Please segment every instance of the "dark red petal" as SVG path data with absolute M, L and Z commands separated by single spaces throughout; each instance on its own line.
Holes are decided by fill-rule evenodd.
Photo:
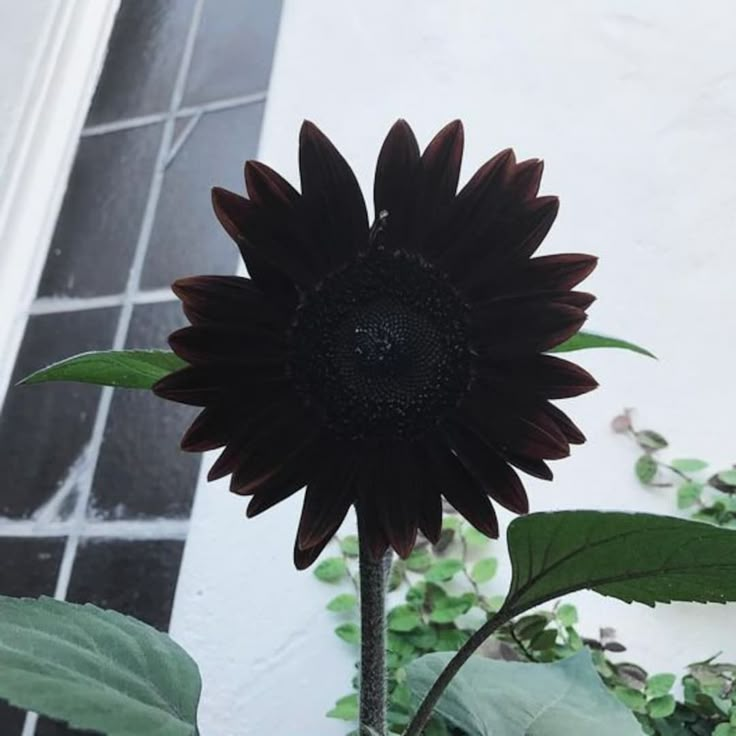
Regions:
M 515 168 L 515 157 L 512 149 L 505 149 L 484 164 L 471 178 L 446 209 L 444 219 L 433 229 L 429 232 L 422 246 L 422 251 L 431 259 L 438 259 L 438 263 L 452 262 L 477 248 L 479 242 L 486 243 L 489 228 L 504 208 L 506 200 L 505 193 Z
M 299 435 L 283 438 L 282 430 L 270 432 L 270 427 L 260 429 L 258 436 L 240 449 L 237 463 L 232 471 L 230 491 L 239 495 L 265 494 L 266 493 L 277 494 L 288 490 L 288 495 L 302 488 L 317 469 L 310 455 L 317 453 L 314 437 L 305 430 Z M 269 443 L 276 445 L 272 448 Z
M 426 453 L 426 463 L 431 469 L 442 489 L 442 494 L 453 507 L 478 530 L 490 537 L 497 538 L 499 533 L 497 517 L 492 505 L 480 484 L 449 449 L 441 445 L 437 445 Z
M 331 267 L 339 266 L 367 246 L 368 226 L 366 207 L 358 182 L 352 170 L 343 157 L 325 135 L 312 122 L 304 121 L 300 132 L 299 155 L 303 208 L 303 216 L 310 230 L 313 242 L 324 251 L 323 256 Z
M 500 391 L 506 391 L 509 386 L 520 392 L 532 393 L 550 399 L 570 398 L 590 391 L 599 386 L 594 378 L 584 369 L 573 363 L 551 355 L 536 355 L 531 357 L 504 361 L 486 361 L 481 364 L 479 375 L 481 381 L 488 380 L 494 383 L 501 381 L 504 385 Z
M 451 426 L 447 430 L 452 448 L 465 466 L 481 483 L 485 492 L 508 509 L 518 514 L 527 514 L 529 509 L 528 500 L 523 485 L 516 474 L 503 459 L 498 456 L 493 449 L 475 434 L 460 426 Z
M 307 481 L 296 475 L 284 475 L 278 472 L 264 480 L 263 484 L 253 494 L 246 511 L 246 516 L 252 519 L 290 497 L 300 490 L 305 487 Z M 232 491 L 243 496 L 239 491 Z
M 415 217 L 417 197 L 417 182 L 418 166 L 420 158 L 418 145 L 413 132 L 407 122 L 399 119 L 392 127 L 383 144 L 378 158 L 374 182 L 374 200 L 376 217 L 382 210 L 388 212 L 385 236 L 386 242 L 396 248 L 404 248 L 410 239 L 410 229 Z
M 228 410 L 218 407 L 206 407 L 197 417 L 185 433 L 181 441 L 181 449 L 187 452 L 202 452 L 212 450 L 224 446 L 233 434 L 235 422 L 232 410 Z
M 408 557 L 416 542 L 419 499 L 419 488 L 411 447 L 386 445 L 378 449 L 366 450 L 356 463 L 356 485 L 359 509 L 368 516 L 371 533 L 374 538 L 371 544 L 372 554 L 380 550 L 385 539 L 402 558 Z
M 389 542 L 384 530 L 383 524 L 379 517 L 378 501 L 374 500 L 369 500 L 362 507 L 362 512 L 365 518 L 363 524 L 363 535 L 367 537 L 365 542 L 371 557 L 375 562 L 383 558 L 389 548 Z
M 498 520 L 493 506 L 488 497 L 481 489 L 466 486 L 447 488 L 443 494 L 452 507 L 480 532 L 491 538 L 498 538 L 499 534 Z
M 308 439 L 295 450 L 288 448 L 284 451 L 279 467 L 272 472 L 259 475 L 257 466 L 251 459 L 246 457 L 240 466 L 236 467 L 231 480 L 230 491 L 239 495 L 254 495 L 247 509 L 247 517 L 253 517 L 263 512 L 302 489 L 320 471 L 320 464 L 327 461 L 323 447 L 319 442 Z
M 332 530 L 341 525 L 349 509 L 355 500 L 354 477 L 353 467 L 346 456 L 333 461 L 329 470 L 323 468 L 318 477 L 310 480 L 305 495 L 297 536 L 297 546 L 304 550 L 316 546 L 334 534 Z
M 283 311 L 272 301 L 265 298 L 262 292 L 252 280 L 235 276 L 198 276 L 180 279 L 174 282 L 172 289 L 182 302 L 185 313 L 193 324 L 216 324 L 233 323 L 238 325 L 245 321 L 249 321 L 270 324 L 276 327 L 284 323 Z
M 557 254 L 536 257 L 523 264 L 518 270 L 510 274 L 502 286 L 505 293 L 511 293 L 544 290 L 568 290 L 573 288 L 582 281 L 595 269 L 598 259 L 593 256 L 582 254 Z
M 559 303 L 570 305 L 582 310 L 586 310 L 593 304 L 597 297 L 589 293 L 576 291 L 571 291 L 554 298 Z
M 464 136 L 461 121 L 454 121 L 447 125 L 434 137 L 421 156 L 419 167 L 416 216 L 408 247 L 423 252 L 432 246 L 435 241 L 434 235 L 443 222 L 447 222 L 455 196 L 460 172 Z
M 518 455 L 547 459 L 559 459 L 568 456 L 570 451 L 569 444 L 564 435 L 555 422 L 551 420 L 542 407 L 535 405 L 528 406 L 498 394 L 476 387 L 460 406 L 457 414 L 456 421 L 476 433 L 488 443 L 493 445 L 500 453 L 511 452 Z
M 508 148 L 501 151 L 485 163 L 470 179 L 457 196 L 458 211 L 467 216 L 472 216 L 478 214 L 480 210 L 495 207 L 497 202 L 503 200 L 503 193 L 511 180 L 515 169 L 515 156 L 512 149 Z
M 282 210 L 294 208 L 300 200 L 300 195 L 294 187 L 270 167 L 258 161 L 247 161 L 245 167 L 245 178 L 247 190 L 251 200 L 262 206 L 276 208 Z
M 296 541 L 294 547 L 294 555 L 293 557 L 295 566 L 298 570 L 302 570 L 306 569 L 313 564 L 339 529 L 339 524 L 330 531 L 320 543 L 307 549 L 301 549 Z
M 514 293 L 491 294 L 483 298 L 479 298 L 472 301 L 471 306 L 481 314 L 498 309 L 510 310 L 519 305 L 524 307 L 536 304 L 542 309 L 551 303 L 564 304 L 584 310 L 595 301 L 595 297 L 589 293 L 564 290 L 536 290 Z
M 389 547 L 389 541 L 385 530 L 384 519 L 384 505 L 391 502 L 385 494 L 386 489 L 382 485 L 378 466 L 375 460 L 375 453 L 366 449 L 365 456 L 357 461 L 356 485 L 358 525 L 362 543 L 366 546 L 371 557 L 375 561 L 382 559 Z
M 546 462 L 538 458 L 521 455 L 507 450 L 500 453 L 513 466 L 531 476 L 544 480 L 553 480 L 553 473 Z
M 517 166 L 510 185 L 510 196 L 516 201 L 526 201 L 534 199 L 538 193 L 544 168 L 544 162 L 538 159 L 530 159 L 520 162 Z
M 421 495 L 418 504 L 419 509 L 418 522 L 419 529 L 430 542 L 434 544 L 438 541 L 441 535 L 443 519 L 442 498 L 442 489 L 434 475 L 433 475 L 422 459 L 416 470 L 420 473 Z
M 586 437 L 582 432 L 568 416 L 558 408 L 549 402 L 545 402 L 543 406 L 545 412 L 552 422 L 554 422 L 570 444 L 582 444 L 586 441 Z
M 390 544 L 399 556 L 404 560 L 411 553 L 416 542 L 419 515 L 418 510 L 421 501 L 420 475 L 417 470 L 417 459 L 409 447 L 396 448 L 385 459 L 382 467 L 383 475 L 384 501 L 382 508 L 384 523 L 384 530 Z
M 215 187 L 212 191 L 213 208 L 219 221 L 238 246 L 250 275 L 260 284 L 258 277 L 250 268 L 251 264 L 262 267 L 267 265 L 281 275 L 299 284 L 306 285 L 312 284 L 320 275 L 315 268 L 315 257 L 309 242 L 305 240 L 297 222 L 273 215 L 271 211 L 225 189 Z M 263 288 L 273 288 L 273 282 L 269 281 Z M 277 282 L 283 284 L 282 279 Z
M 507 275 L 517 270 L 538 248 L 549 231 L 558 213 L 559 203 L 557 197 L 539 197 L 506 212 L 488 214 L 486 222 L 479 222 L 474 231 L 459 230 L 463 237 L 457 239 L 457 247 L 447 248 L 436 261 L 449 275 L 467 297 L 482 298 L 502 290 Z M 467 268 L 468 261 L 474 261 L 474 269 Z
M 586 319 L 586 314 L 580 309 L 563 304 L 543 302 L 532 299 L 507 305 L 491 305 L 471 310 L 473 341 L 483 356 L 493 360 L 501 360 L 546 351 L 570 338 L 579 331 Z
M 449 204 L 455 196 L 459 179 L 464 141 L 464 133 L 461 121 L 455 120 L 447 125 L 434 137 L 421 156 L 422 199 L 421 204 L 428 211 L 432 211 L 436 208 L 441 208 Z
M 208 406 L 224 400 L 229 396 L 232 402 L 233 387 L 241 380 L 240 372 L 234 374 L 230 369 L 211 366 L 188 366 L 159 380 L 153 387 L 153 392 L 159 397 L 180 403 L 197 406 Z
M 194 365 L 206 365 L 219 364 L 248 366 L 254 370 L 272 371 L 272 375 L 284 375 L 287 353 L 285 333 L 254 323 L 245 323 L 237 328 L 208 325 L 198 325 L 181 328 L 169 336 L 169 344 L 177 356 Z
M 288 460 L 295 456 L 314 441 L 314 431 L 307 423 L 300 408 L 294 399 L 288 397 L 275 404 L 269 404 L 260 409 L 243 415 L 238 426 L 238 431 L 228 442 L 225 448 L 211 468 L 207 476 L 210 481 L 229 475 L 238 469 L 242 477 L 247 474 L 249 478 L 248 483 L 266 479 L 270 475 L 284 467 Z M 250 491 L 237 487 L 237 492 L 245 494 Z

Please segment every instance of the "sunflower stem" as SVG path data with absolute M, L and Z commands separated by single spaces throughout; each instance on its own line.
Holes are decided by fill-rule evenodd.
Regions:
M 385 607 L 387 574 L 391 561 L 390 551 L 380 560 L 374 560 L 368 548 L 368 537 L 359 508 L 358 511 L 360 607 L 361 611 L 360 707 L 359 712 L 361 731 L 365 727 L 373 730 L 377 736 L 386 736 L 387 680 L 385 655 L 386 647 L 386 618 Z

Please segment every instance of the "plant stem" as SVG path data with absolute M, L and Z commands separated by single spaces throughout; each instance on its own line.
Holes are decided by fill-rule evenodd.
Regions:
M 382 560 L 374 560 L 368 549 L 367 539 L 360 509 L 356 507 L 358 519 L 359 551 L 359 569 L 361 624 L 360 695 L 360 705 L 359 710 L 360 726 L 372 729 L 379 736 L 386 736 L 387 689 L 387 681 L 385 657 L 386 645 L 386 621 L 385 606 L 387 574 L 391 559 L 390 551 Z
M 511 619 L 515 613 L 510 609 L 507 611 L 502 609 L 478 629 L 458 651 L 456 655 L 451 659 L 427 693 L 403 736 L 420 736 L 431 716 L 434 708 L 442 694 L 462 666 L 486 639 L 501 626 Z

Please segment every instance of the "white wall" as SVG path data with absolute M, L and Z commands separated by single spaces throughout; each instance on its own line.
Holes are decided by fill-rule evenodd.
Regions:
M 659 362 L 617 352 L 577 354 L 603 385 L 598 392 L 565 404 L 589 436 L 589 443 L 557 465 L 555 483 L 528 482 L 533 510 L 576 507 L 673 512 L 671 491 L 644 491 L 632 477 L 633 447 L 609 430 L 609 419 L 625 406 L 637 407 L 643 422 L 668 433 L 676 450 L 723 464 L 736 460 L 732 429 L 736 403 L 732 379 L 736 345 L 732 339 L 735 309 L 736 131 L 736 7 L 728 0 L 697 4 L 570 0 L 483 1 L 417 0 L 346 3 L 336 0 L 286 3 L 262 140 L 261 158 L 297 182 L 296 139 L 302 118 L 315 120 L 353 163 L 366 193 L 370 193 L 376 154 L 389 125 L 399 116 L 409 119 L 423 143 L 450 118 L 461 117 L 466 126 L 465 178 L 494 152 L 511 144 L 520 157 L 542 156 L 547 162 L 543 191 L 560 195 L 563 208 L 543 251 L 582 251 L 600 255 L 600 270 L 585 284 L 599 296 L 588 325 L 593 329 L 641 342 L 659 355 Z M 177 599 L 172 633 L 199 658 L 206 684 L 201 731 L 227 736 L 269 733 L 337 735 L 348 729 L 322 715 L 346 689 L 351 672 L 351 651 L 331 634 L 336 621 L 322 609 L 331 592 L 307 574 L 291 569 L 291 549 L 299 503 L 285 505 L 254 521 L 245 521 L 243 501 L 228 494 L 224 484 L 200 484 Z M 655 670 L 681 670 L 688 662 L 722 650 L 733 659 L 734 608 L 677 605 L 649 610 L 590 595 L 579 595 L 584 631 L 595 635 L 598 625 L 616 625 L 633 659 Z

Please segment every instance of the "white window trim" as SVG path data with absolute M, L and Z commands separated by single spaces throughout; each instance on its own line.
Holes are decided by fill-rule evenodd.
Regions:
M 0 400 L 4 397 L 48 250 L 82 127 L 104 59 L 114 19 L 121 0 L 55 0 L 46 27 L 41 29 L 33 58 L 18 59 L 19 71 L 25 78 L 13 126 L 10 154 L 4 166 L 0 163 L 0 308 Z M 2 28 L 2 34 L 28 33 L 22 11 L 14 11 L 9 26 Z

